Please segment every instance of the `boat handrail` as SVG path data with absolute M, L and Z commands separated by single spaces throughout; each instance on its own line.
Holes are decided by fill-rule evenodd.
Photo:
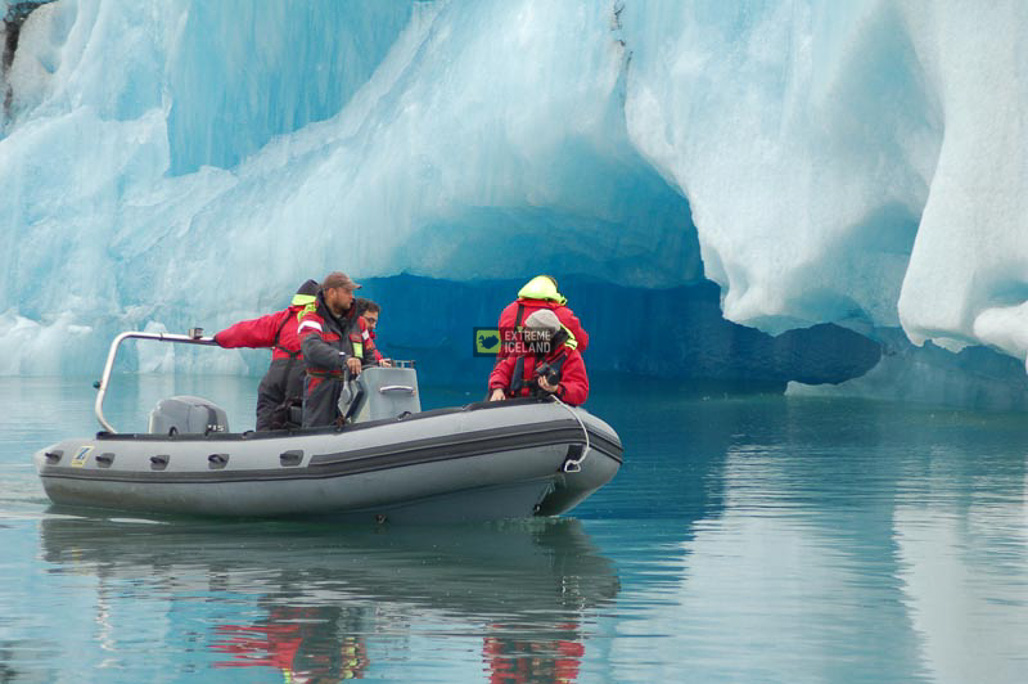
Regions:
M 411 386 L 401 385 L 387 385 L 379 388 L 379 392 L 383 394 L 394 392 L 404 392 L 410 394 L 415 394 L 415 388 Z
M 117 432 L 105 418 L 103 414 L 103 403 L 119 346 L 124 340 L 132 338 L 141 339 L 148 339 L 167 342 L 211 346 L 218 346 L 213 337 L 204 337 L 202 328 L 192 328 L 188 334 L 152 333 L 137 331 L 124 332 L 115 337 L 111 345 L 104 368 L 102 378 L 94 386 L 98 391 L 95 403 L 95 413 L 100 424 L 108 433 L 117 434 Z

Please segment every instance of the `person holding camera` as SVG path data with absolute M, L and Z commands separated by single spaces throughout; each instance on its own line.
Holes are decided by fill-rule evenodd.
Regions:
M 527 353 L 516 356 L 507 356 L 498 362 L 489 378 L 490 401 L 504 400 L 509 397 L 531 396 L 540 397 L 554 395 L 566 403 L 575 406 L 583 404 L 588 398 L 589 386 L 585 365 L 580 352 L 568 345 L 568 334 L 555 313 L 548 309 L 541 309 L 532 313 L 525 321 L 522 342 Z

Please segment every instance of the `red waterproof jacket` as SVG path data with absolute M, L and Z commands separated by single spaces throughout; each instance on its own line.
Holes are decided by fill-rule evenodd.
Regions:
M 376 347 L 364 319 L 349 312 L 338 318 L 331 315 L 327 307 L 319 297 L 318 306 L 309 307 L 302 316 L 299 332 L 302 346 L 310 348 L 314 353 L 308 353 L 307 364 L 309 374 L 328 374 L 341 373 L 345 366 L 345 357 L 355 356 L 365 361 L 380 360 L 381 356 Z
M 564 344 L 545 357 L 545 361 L 551 365 L 562 364 L 556 396 L 569 405 L 581 405 L 588 399 L 589 384 L 584 361 L 577 349 L 570 349 Z M 499 361 L 494 368 L 489 379 L 489 390 L 500 388 L 504 390 L 508 397 L 523 396 L 531 396 L 533 392 L 536 366 L 540 363 L 538 355 L 507 356 Z M 535 394 L 546 394 L 536 388 Z
M 273 348 L 272 360 L 294 358 L 302 358 L 300 340 L 297 332 L 299 323 L 298 317 L 304 306 L 291 306 L 286 309 L 255 319 L 239 322 L 215 334 L 214 341 L 223 348 Z
M 338 402 L 342 388 L 347 359 L 353 357 L 360 358 L 364 363 L 376 357 L 376 350 L 363 318 L 355 315 L 353 307 L 340 317 L 335 316 L 324 301 L 323 294 L 319 294 L 315 305 L 307 308 L 302 317 L 299 328 L 307 375 L 305 386 L 303 414 L 303 427 L 329 426 L 339 419 Z
M 368 329 L 367 332 L 373 344 L 371 351 L 373 357 L 375 361 L 380 363 L 385 358 L 381 352 L 377 347 L 377 341 L 376 343 L 377 336 L 374 330 Z
M 498 324 L 501 334 L 501 338 L 505 337 L 506 333 L 524 325 L 525 320 L 534 312 L 541 309 L 549 309 L 553 311 L 562 324 L 574 338 L 577 351 L 581 353 L 585 351 L 588 345 L 589 337 L 578 319 L 570 308 L 555 301 L 538 299 L 520 298 L 507 306 L 501 313 Z M 511 351 L 502 345 L 498 356 L 502 358 L 510 355 Z

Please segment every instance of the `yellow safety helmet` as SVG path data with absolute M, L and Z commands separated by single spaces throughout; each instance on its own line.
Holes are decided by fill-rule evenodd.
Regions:
M 556 302 L 561 305 L 566 304 L 567 299 L 558 292 L 556 280 L 551 276 L 545 275 L 541 275 L 533 278 L 521 288 L 518 294 L 518 298 L 541 300 L 547 300 Z

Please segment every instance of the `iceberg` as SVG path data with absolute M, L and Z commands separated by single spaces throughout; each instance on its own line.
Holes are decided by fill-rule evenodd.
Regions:
M 369 281 L 369 292 L 386 304 L 382 331 L 394 344 L 455 367 L 472 368 L 469 324 L 489 326 L 522 279 L 540 272 L 558 273 L 586 325 L 623 338 L 625 325 L 662 341 L 645 347 L 618 342 L 588 359 L 591 369 L 842 384 L 835 391 L 864 393 L 858 378 L 882 358 L 894 365 L 927 353 L 940 373 L 962 372 L 971 385 L 984 367 L 1003 375 L 1028 356 L 1028 249 L 1023 110 L 1028 88 L 1027 9 L 1020 4 L 850 2 L 555 3 L 537 0 L 342 3 L 173 0 L 1 0 L 0 136 L 0 373 L 72 373 L 101 359 L 112 333 L 130 327 L 177 330 L 199 324 L 211 330 L 282 307 L 297 284 L 337 268 Z M 253 352 L 226 362 L 185 360 L 211 370 L 257 372 L 264 358 Z M 880 372 L 872 395 L 911 396 L 903 373 Z M 758 339 L 722 363 L 708 363 L 725 339 Z M 701 308 L 704 316 L 699 335 L 679 322 Z M 780 364 L 782 348 L 811 361 Z M 1008 390 L 1028 396 L 1021 371 Z M 437 297 L 430 302 L 401 286 L 425 288 Z

